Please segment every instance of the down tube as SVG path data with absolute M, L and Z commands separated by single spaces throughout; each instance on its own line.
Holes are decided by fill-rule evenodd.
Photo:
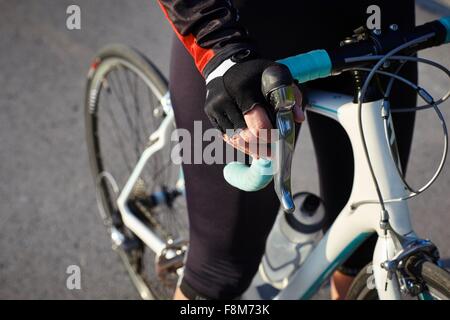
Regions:
M 288 286 L 279 293 L 275 299 L 278 300 L 309 299 L 314 295 L 326 279 L 333 273 L 335 269 L 347 259 L 359 246 L 363 242 L 375 231 L 370 226 L 370 222 L 361 219 L 361 213 L 355 212 L 342 212 L 331 227 L 301 267 L 294 275 L 289 282 Z

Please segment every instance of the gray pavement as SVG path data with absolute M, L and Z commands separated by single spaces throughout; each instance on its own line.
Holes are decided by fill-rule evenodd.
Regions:
M 85 78 L 91 57 L 103 45 L 114 42 L 126 43 L 139 49 L 147 55 L 167 74 L 171 30 L 155 2 L 144 0 L 123 1 L 115 0 L 42 0 L 36 1 L 14 0 L 0 0 L 0 247 L 0 298 L 79 299 L 133 299 L 138 298 L 115 254 L 110 248 L 110 242 L 98 217 L 84 140 L 83 101 Z M 448 163 L 439 180 L 425 195 L 410 202 L 415 227 L 420 236 L 429 237 L 439 245 L 443 257 L 450 258 L 450 192 L 450 173 Z M 408 177 L 416 186 L 428 179 L 439 161 L 442 139 L 433 112 L 424 112 L 419 115 Z M 307 128 L 304 127 L 296 156 L 297 170 L 295 185 L 297 190 L 318 191 L 315 162 Z M 450 1 L 419 1 L 417 20 L 421 23 L 449 13 Z M 70 31 L 65 28 L 66 9 L 69 4 L 79 4 L 82 10 L 81 31 Z M 444 92 L 446 83 L 427 68 L 422 68 L 420 82 L 435 93 Z M 66 268 L 70 265 L 80 265 L 82 274 L 82 290 L 71 290 L 66 289 Z M 449 46 L 425 51 L 424 56 L 450 66 Z M 450 125 L 450 115 L 448 102 L 443 112 Z

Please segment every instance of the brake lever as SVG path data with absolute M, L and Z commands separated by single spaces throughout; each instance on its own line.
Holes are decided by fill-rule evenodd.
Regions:
M 289 70 L 285 65 L 278 64 L 269 67 L 265 70 L 262 76 L 262 91 L 266 98 L 275 109 L 275 122 L 278 129 L 278 138 L 275 145 L 275 151 L 272 155 L 275 161 L 274 185 L 276 193 L 285 212 L 292 213 L 295 209 L 291 187 L 291 173 L 292 161 L 295 145 L 295 128 L 293 112 L 293 108 L 295 104 L 295 94 L 292 86 L 293 80 Z

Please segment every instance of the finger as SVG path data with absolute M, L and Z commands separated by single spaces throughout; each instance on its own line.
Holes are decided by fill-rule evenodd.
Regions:
M 248 139 L 244 133 L 244 131 L 248 131 L 248 128 L 244 129 L 243 129 L 236 131 L 227 130 L 224 135 L 227 137 L 228 141 L 226 140 L 228 142 L 236 144 L 241 143 L 250 143 L 250 140 L 254 140 L 252 139 Z
M 260 105 L 255 105 L 251 110 L 244 114 L 244 119 L 251 134 L 259 140 L 262 140 L 259 142 L 270 142 L 271 140 L 270 131 L 273 127 L 264 107 Z M 252 137 L 247 135 L 248 139 Z
M 239 130 L 237 129 L 242 129 L 246 128 L 246 124 L 242 113 L 239 109 L 235 108 L 229 108 L 227 111 L 227 116 L 233 124 L 234 125 L 234 129 Z
M 229 137 L 229 136 L 223 133 L 223 138 L 228 144 L 246 154 L 250 155 L 254 158 L 259 159 L 260 157 L 270 159 L 271 155 L 271 145 L 266 143 L 262 144 L 255 144 L 249 143 L 245 141 L 241 137 L 237 135 L 233 137 Z
M 293 109 L 294 121 L 298 123 L 302 123 L 305 119 L 305 115 L 303 110 L 300 106 L 296 104 Z
M 213 117 L 209 115 L 207 115 L 213 127 L 219 130 L 223 133 L 225 132 L 225 130 L 221 128 L 216 119 Z
M 258 139 L 255 135 L 253 135 L 249 128 L 246 128 L 242 130 L 239 132 L 240 139 L 241 137 L 245 142 L 250 143 L 256 143 Z
M 243 138 L 239 135 L 236 135 L 230 136 L 226 134 L 223 134 L 223 138 L 225 142 L 226 142 L 234 148 L 235 148 L 247 154 L 249 154 L 249 152 L 248 143 L 242 139 Z
M 256 137 L 250 130 L 248 127 L 239 133 L 239 137 L 241 141 L 236 140 L 236 142 L 241 143 L 245 143 L 245 152 L 257 158 L 261 157 L 266 158 L 271 157 L 270 144 L 266 140 L 261 138 L 261 131 L 260 133 L 260 137 Z M 266 134 L 270 135 L 270 129 L 268 129 Z
M 220 113 L 215 113 L 214 116 L 213 114 L 215 122 L 218 124 L 219 129 L 224 133 L 225 131 L 232 130 L 234 131 L 234 126 L 230 120 L 225 114 Z
M 303 97 L 301 92 L 297 86 L 295 85 L 293 85 L 294 89 L 294 92 L 296 103 L 293 109 L 294 119 L 295 122 L 300 123 L 304 121 L 305 119 L 305 115 L 302 107 Z

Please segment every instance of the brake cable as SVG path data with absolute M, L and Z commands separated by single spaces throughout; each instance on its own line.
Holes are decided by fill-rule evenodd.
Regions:
M 398 165 L 396 168 L 402 180 L 406 187 L 411 193 L 410 195 L 397 199 L 384 200 L 385 203 L 389 202 L 405 200 L 409 199 L 420 194 L 430 187 L 435 181 L 440 174 L 442 170 L 445 163 L 448 152 L 448 132 L 445 120 L 438 106 L 440 104 L 446 100 L 446 98 L 443 98 L 441 103 L 433 103 L 424 106 L 420 109 L 412 108 L 396 110 L 390 109 L 389 112 L 394 113 L 397 111 L 408 112 L 412 112 L 434 108 L 435 111 L 441 123 L 444 139 L 444 144 L 443 151 L 439 165 L 432 177 L 426 184 L 417 190 L 415 190 L 411 187 L 403 176 Z M 397 79 L 410 86 L 416 89 L 423 89 L 413 84 L 409 81 L 404 78 L 397 76 L 388 72 L 379 71 L 378 74 L 389 76 L 393 79 Z M 385 118 L 385 134 L 387 137 L 387 118 Z M 368 68 L 358 68 L 358 70 L 364 71 L 368 71 Z M 392 150 L 390 150 L 390 156 L 393 158 Z M 391 90 L 386 90 L 389 94 Z M 388 93 L 385 98 L 389 97 Z M 450 78 L 450 73 L 448 74 L 449 78 Z
M 441 172 L 447 156 L 448 150 L 448 134 L 445 120 L 438 106 L 446 100 L 450 95 L 450 90 L 440 99 L 436 102 L 430 94 L 424 89 L 413 83 L 407 79 L 398 75 L 405 63 L 409 61 L 425 63 L 441 70 L 450 78 L 450 71 L 442 65 L 426 59 L 408 56 L 395 56 L 396 53 L 410 46 L 422 42 L 435 34 L 429 34 L 408 42 L 392 50 L 383 56 L 366 56 L 346 59 L 346 62 L 352 62 L 378 60 L 373 68 L 352 68 L 349 70 L 357 70 L 370 72 L 364 82 L 358 98 L 358 127 L 363 146 L 364 153 L 366 158 L 379 201 L 374 200 L 360 201 L 351 205 L 351 209 L 355 209 L 362 204 L 379 203 L 381 207 L 381 212 L 380 227 L 384 230 L 385 236 L 390 228 L 396 235 L 397 233 L 389 225 L 389 214 L 385 208 L 385 203 L 406 200 L 422 193 L 434 183 Z M 400 81 L 413 88 L 417 93 L 426 103 L 425 105 L 413 108 L 401 109 L 401 112 L 415 112 L 433 107 L 441 122 L 444 138 L 444 149 L 440 163 L 432 178 L 422 187 L 417 191 L 412 189 L 404 178 L 398 163 L 394 158 L 390 147 L 389 152 L 391 159 L 395 161 L 395 166 L 399 175 L 410 194 L 402 198 L 384 200 L 375 175 L 365 139 L 362 122 L 362 106 L 369 85 L 374 75 L 381 75 L 391 77 L 384 93 L 383 111 L 384 127 L 386 140 L 388 136 L 387 130 L 389 117 L 392 111 L 389 105 L 389 99 L 395 79 Z M 398 60 L 400 65 L 394 73 L 379 70 L 389 60 Z M 389 261 L 389 246 L 386 244 L 386 257 Z M 385 290 L 387 290 L 389 275 L 389 271 L 385 283 Z M 386 103 L 389 107 L 386 111 Z
M 365 56 L 344 59 L 346 63 L 369 61 L 379 61 L 371 68 L 355 67 L 348 70 L 357 70 L 369 72 L 362 87 L 358 100 L 358 122 L 359 132 L 362 140 L 364 152 L 375 187 L 378 196 L 378 200 L 367 200 L 358 202 L 351 205 L 353 210 L 363 204 L 380 204 L 383 213 L 387 214 L 384 203 L 403 201 L 418 195 L 426 190 L 434 183 L 441 172 L 448 152 L 448 134 L 445 120 L 438 106 L 442 103 L 447 100 L 450 95 L 450 89 L 444 96 L 435 102 L 432 97 L 427 91 L 411 82 L 407 79 L 398 75 L 402 66 L 393 73 L 380 70 L 386 61 L 393 60 L 399 61 L 403 64 L 407 62 L 415 62 L 424 63 L 441 70 L 450 78 L 450 71 L 445 67 L 437 63 L 427 59 L 416 57 L 394 55 L 398 52 L 411 46 L 426 40 L 435 35 L 431 33 L 408 42 L 392 50 L 385 55 Z M 405 109 L 389 110 L 389 112 L 413 112 L 433 108 L 441 121 L 444 137 L 444 149 L 440 163 L 432 178 L 422 187 L 417 191 L 411 188 L 401 173 L 400 169 L 396 163 L 397 170 L 402 180 L 410 194 L 404 197 L 393 199 L 384 200 L 380 190 L 379 185 L 374 172 L 367 146 L 362 123 L 362 105 L 369 85 L 375 74 L 387 76 L 391 78 L 385 93 L 385 100 L 387 101 L 392 90 L 393 82 L 396 80 L 400 81 L 413 88 L 427 104 L 416 107 Z M 391 149 L 390 154 L 393 159 L 392 150 Z

